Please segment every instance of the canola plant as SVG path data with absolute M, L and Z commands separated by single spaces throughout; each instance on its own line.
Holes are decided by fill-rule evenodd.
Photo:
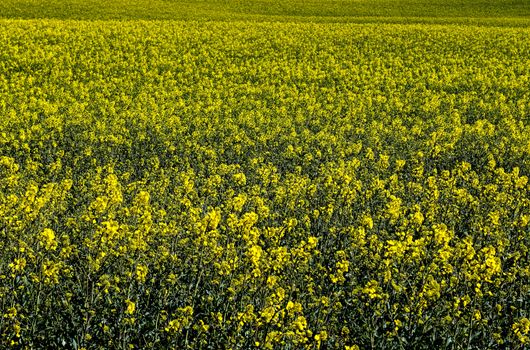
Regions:
M 0 349 L 449 349 L 524 348 L 530 345 L 530 63 L 530 28 L 421 24 L 272 23 L 167 21 L 73 21 L 0 19 Z

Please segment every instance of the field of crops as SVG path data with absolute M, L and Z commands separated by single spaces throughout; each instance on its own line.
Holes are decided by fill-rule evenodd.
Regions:
M 523 349 L 530 345 L 530 2 L 498 0 L 478 5 L 466 0 L 443 3 L 408 1 L 415 8 L 387 0 L 353 1 L 162 1 L 122 0 L 111 2 L 59 0 L 47 2 L 7 0 L 0 4 L 0 143 L 0 349 L 30 349 Z

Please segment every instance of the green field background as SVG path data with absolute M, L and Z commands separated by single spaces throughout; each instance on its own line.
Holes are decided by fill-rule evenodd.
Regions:
M 193 1 L 163 0 L 115 0 L 111 1 L 89 0 L 5 0 L 0 3 L 0 18 L 45 18 L 99 20 L 118 19 L 173 20 L 178 19 L 215 20 L 318 21 L 343 21 L 354 22 L 377 21 L 395 21 L 460 22 L 464 21 L 480 24 L 500 23 L 499 19 L 512 18 L 511 23 L 515 25 L 526 21 L 530 15 L 530 3 L 525 0 L 495 0 L 491 1 L 449 0 L 428 1 L 424 0 L 313 0 L 309 1 L 297 0 L 282 1 L 274 0 L 202 0 Z

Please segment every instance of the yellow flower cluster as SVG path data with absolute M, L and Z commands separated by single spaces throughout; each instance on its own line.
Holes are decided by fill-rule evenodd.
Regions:
M 530 338 L 530 101 L 529 28 L 387 24 L 204 22 L 126 22 L 31 20 L 0 20 L 0 348 L 145 349 L 448 349 L 525 348 Z

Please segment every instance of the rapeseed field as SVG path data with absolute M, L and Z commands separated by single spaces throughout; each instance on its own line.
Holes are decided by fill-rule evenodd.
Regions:
M 6 0 L 0 7 L 0 349 L 522 349 L 530 347 L 530 16 L 530 3 L 498 0 L 480 6 L 469 1 L 409 2 L 409 8 L 392 1 L 215 1 L 158 1 L 122 0 L 116 2 L 65 0 L 45 2 Z

